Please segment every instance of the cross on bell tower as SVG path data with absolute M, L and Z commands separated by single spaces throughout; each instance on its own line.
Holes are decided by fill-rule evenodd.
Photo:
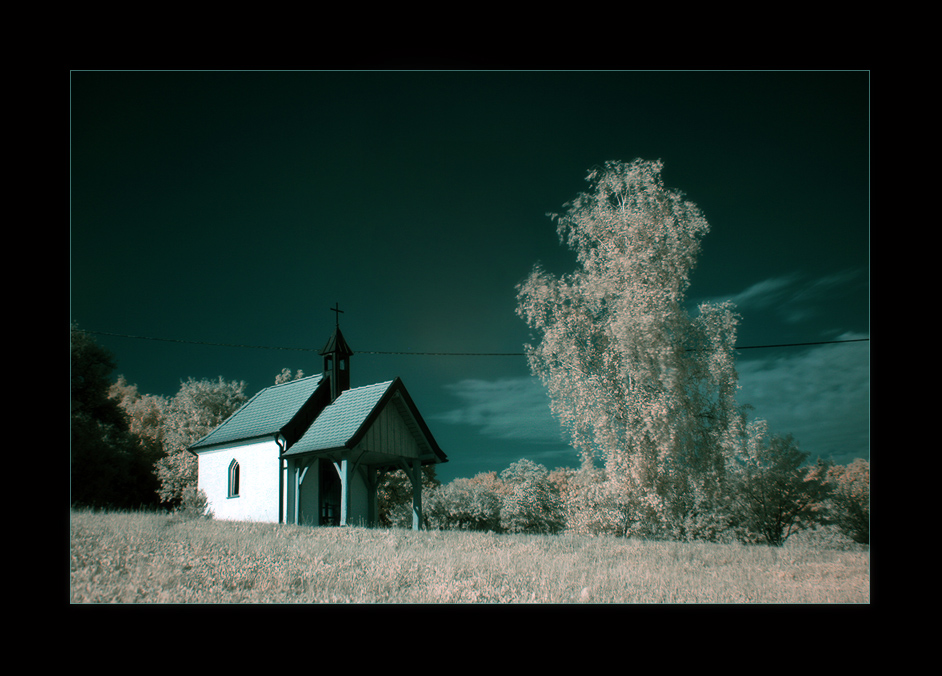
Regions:
M 350 381 L 349 358 L 354 354 L 343 337 L 339 327 L 339 314 L 344 313 L 339 308 L 339 303 L 335 303 L 335 307 L 329 310 L 336 312 L 335 329 L 330 339 L 320 353 L 324 358 L 324 376 L 330 378 L 330 389 L 331 403 L 344 391 L 350 388 Z

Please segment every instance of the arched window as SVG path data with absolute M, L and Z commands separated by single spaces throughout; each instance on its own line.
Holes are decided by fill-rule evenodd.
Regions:
M 240 469 L 239 464 L 234 458 L 229 467 L 229 478 L 228 485 L 229 483 L 228 497 L 238 497 L 239 495 Z

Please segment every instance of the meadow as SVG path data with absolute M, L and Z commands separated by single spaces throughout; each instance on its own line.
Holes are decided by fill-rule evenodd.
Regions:
M 70 514 L 70 602 L 75 603 L 353 603 L 452 604 L 475 603 L 559 604 L 869 604 L 870 600 L 870 548 L 834 548 L 811 538 L 793 538 L 783 548 L 758 545 L 669 542 L 568 535 L 521 535 L 455 531 L 421 531 L 351 527 L 315 529 L 290 525 L 215 521 L 155 513 L 72 510 Z

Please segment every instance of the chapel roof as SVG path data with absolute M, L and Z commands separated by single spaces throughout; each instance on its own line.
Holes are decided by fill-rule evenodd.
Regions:
M 323 375 L 319 374 L 269 387 L 259 392 L 247 402 L 242 407 L 206 436 L 189 447 L 191 450 L 254 438 L 274 435 L 285 427 L 311 397 L 323 379 Z
M 220 447 L 228 444 L 282 433 L 291 426 L 310 425 L 291 440 L 283 456 L 291 456 L 353 447 L 386 406 L 394 406 L 425 451 L 427 460 L 434 462 L 447 462 L 447 458 L 435 441 L 400 379 L 345 390 L 331 403 L 326 400 L 312 409 L 310 404 L 318 398 L 314 395 L 326 377 L 318 375 L 268 387 L 257 394 L 218 427 L 189 448 L 192 453 L 213 446 Z M 302 415 L 302 409 L 309 409 L 309 414 Z

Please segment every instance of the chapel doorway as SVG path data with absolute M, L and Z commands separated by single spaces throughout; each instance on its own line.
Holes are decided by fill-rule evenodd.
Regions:
M 341 492 L 341 480 L 332 461 L 321 459 L 319 469 L 319 488 L 320 504 L 319 509 L 321 526 L 337 526 L 340 522 Z

